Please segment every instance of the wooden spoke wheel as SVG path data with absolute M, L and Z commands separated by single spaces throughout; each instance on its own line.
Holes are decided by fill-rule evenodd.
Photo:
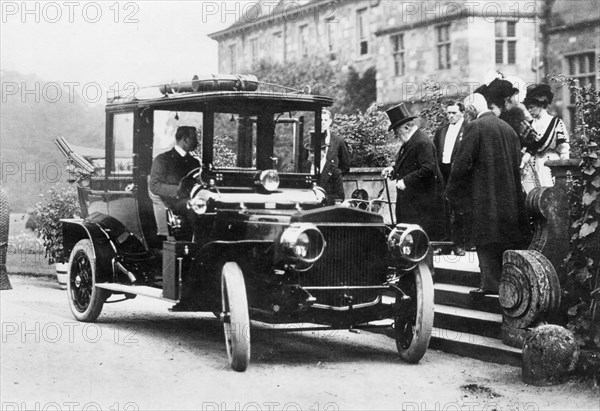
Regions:
M 96 320 L 101 312 L 105 301 L 110 295 L 109 291 L 95 287 L 96 271 L 96 260 L 93 245 L 90 240 L 85 239 L 78 242 L 74 247 L 71 253 L 69 262 L 67 288 L 67 292 L 69 303 L 72 313 L 77 320 L 85 322 L 92 322 Z
M 221 274 L 222 306 L 222 311 L 221 318 L 223 322 L 226 346 L 228 358 L 231 367 L 236 371 L 245 371 L 250 361 L 250 325 L 248 305 L 244 279 L 243 274 L 239 266 L 234 262 L 229 262 L 224 264 Z
M 434 313 L 434 292 L 432 276 L 427 263 L 421 262 L 416 268 L 402 277 L 397 285 L 406 295 L 403 301 L 400 293 L 395 297 L 398 310 L 394 323 L 396 344 L 401 358 L 410 363 L 416 363 L 423 357 L 429 344 L 433 327 Z M 406 297 L 410 297 L 409 301 Z

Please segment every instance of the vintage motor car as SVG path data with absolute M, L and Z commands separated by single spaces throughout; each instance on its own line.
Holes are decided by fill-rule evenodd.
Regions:
M 177 302 L 183 299 L 194 302 L 194 310 L 214 313 L 223 323 L 228 361 L 235 371 L 245 371 L 250 361 L 250 320 L 273 324 L 303 324 L 352 329 L 391 325 L 400 357 L 409 362 L 419 362 L 429 344 L 433 323 L 433 285 L 428 236 L 419 226 L 386 221 L 381 213 L 357 208 L 353 202 L 331 205 L 318 183 L 320 171 L 320 135 L 322 109 L 334 103 L 328 96 L 261 83 L 249 75 L 224 75 L 165 85 L 110 97 L 106 106 L 106 137 L 104 150 L 80 150 L 59 137 L 56 144 L 68 156 L 78 188 L 82 219 L 63 219 L 64 249 L 69 256 L 67 293 L 71 311 L 78 321 L 96 321 L 105 303 L 121 301 L 141 295 Z M 201 167 L 181 179 L 180 189 L 188 198 L 186 215 L 177 215 L 148 189 L 153 157 L 173 146 L 176 128 L 182 125 L 194 126 L 198 129 Z M 307 144 L 315 150 L 312 165 L 307 162 Z

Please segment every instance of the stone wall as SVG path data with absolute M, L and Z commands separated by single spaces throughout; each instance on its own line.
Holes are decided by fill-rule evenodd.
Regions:
M 372 48 L 374 44 L 374 28 L 381 17 L 377 13 L 378 7 L 372 7 L 369 0 L 347 0 L 340 2 L 323 2 L 317 6 L 310 3 L 301 7 L 298 3 L 290 2 L 287 7 L 274 12 L 273 16 L 237 32 L 212 36 L 219 41 L 219 70 L 224 73 L 236 72 L 249 67 L 254 63 L 262 59 L 269 61 L 293 61 L 313 56 L 326 57 L 343 65 L 352 65 L 357 71 L 361 72 L 375 64 Z M 368 25 L 367 30 L 369 34 L 369 53 L 361 56 L 359 52 L 356 23 L 358 10 L 365 10 Z M 231 67 L 230 50 L 235 52 L 236 67 Z M 251 39 L 255 39 L 258 53 L 253 57 Z M 281 40 L 275 40 L 275 33 L 281 33 Z M 304 29 L 304 47 L 302 47 L 301 33 Z M 329 46 L 328 33 L 331 33 L 331 52 Z
M 600 56 L 600 18 L 597 18 L 595 23 L 584 24 L 567 27 L 557 27 L 549 29 L 549 44 L 552 45 L 548 48 L 546 73 L 550 75 L 569 74 L 569 68 L 566 56 L 589 51 L 594 51 L 596 58 L 596 86 L 598 86 L 598 56 Z M 565 122 L 570 130 L 572 126 L 572 120 L 567 109 L 569 104 L 569 91 L 567 87 L 563 87 L 560 89 L 555 89 L 555 96 L 553 104 L 550 111 L 555 111 Z M 595 5 L 600 8 L 600 2 Z

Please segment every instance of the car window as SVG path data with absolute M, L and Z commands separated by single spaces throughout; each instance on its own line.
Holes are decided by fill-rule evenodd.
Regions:
M 213 163 L 213 166 L 220 169 L 247 169 L 252 170 L 256 169 L 257 128 L 256 123 L 256 116 L 241 116 L 237 114 L 229 113 L 215 113 L 214 118 Z
M 175 134 L 178 127 L 183 126 L 192 126 L 199 130 L 198 136 L 201 136 L 203 117 L 203 112 L 186 112 L 178 111 L 154 110 L 153 135 L 153 144 L 152 157 L 154 158 L 159 154 L 169 150 L 175 145 Z M 201 151 L 201 141 L 199 141 L 198 151 Z
M 131 175 L 133 166 L 133 138 L 134 120 L 132 111 L 125 113 L 115 113 L 113 116 L 113 136 L 114 158 L 114 163 L 112 169 L 114 175 Z

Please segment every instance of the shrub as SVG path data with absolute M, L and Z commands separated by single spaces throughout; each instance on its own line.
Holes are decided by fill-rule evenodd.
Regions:
M 389 121 L 385 112 L 381 110 L 381 104 L 373 103 L 364 113 L 359 110 L 357 114 L 343 115 L 336 115 L 335 120 L 332 126 L 332 133 L 341 137 L 345 140 L 348 146 L 351 167 L 382 167 L 390 165 L 394 158 L 395 152 L 393 133 L 388 130 Z
M 37 228 L 36 232 L 41 239 L 45 250 L 45 256 L 48 260 L 49 264 L 58 263 L 64 263 L 68 262 L 68 257 L 63 254 L 63 239 L 62 224 L 59 220 L 63 218 L 73 218 L 79 215 L 79 206 L 77 193 L 74 187 L 58 185 L 49 189 L 45 195 L 41 195 L 44 199 L 37 203 L 33 214 L 36 221 Z
M 569 193 L 571 225 L 571 237 L 570 252 L 566 260 L 569 268 L 567 283 L 565 289 L 565 304 L 567 308 L 568 322 L 567 327 L 574 332 L 577 339 L 582 347 L 600 350 L 600 230 L 599 226 L 600 220 L 600 150 L 598 144 L 600 140 L 600 93 L 590 86 L 582 87 L 575 80 L 562 77 L 552 77 L 568 86 L 576 104 L 575 132 L 571 139 L 572 157 L 582 157 L 580 167 L 581 175 L 573 179 L 570 185 Z
M 439 83 L 435 83 L 428 80 L 423 83 L 423 97 L 421 103 L 423 107 L 419 113 L 419 116 L 422 120 L 420 129 L 433 138 L 437 129 L 447 124 L 448 120 L 446 113 L 446 107 L 451 101 L 456 102 L 462 102 L 466 96 L 462 95 L 459 95 L 452 98 L 449 98 L 442 93 Z

